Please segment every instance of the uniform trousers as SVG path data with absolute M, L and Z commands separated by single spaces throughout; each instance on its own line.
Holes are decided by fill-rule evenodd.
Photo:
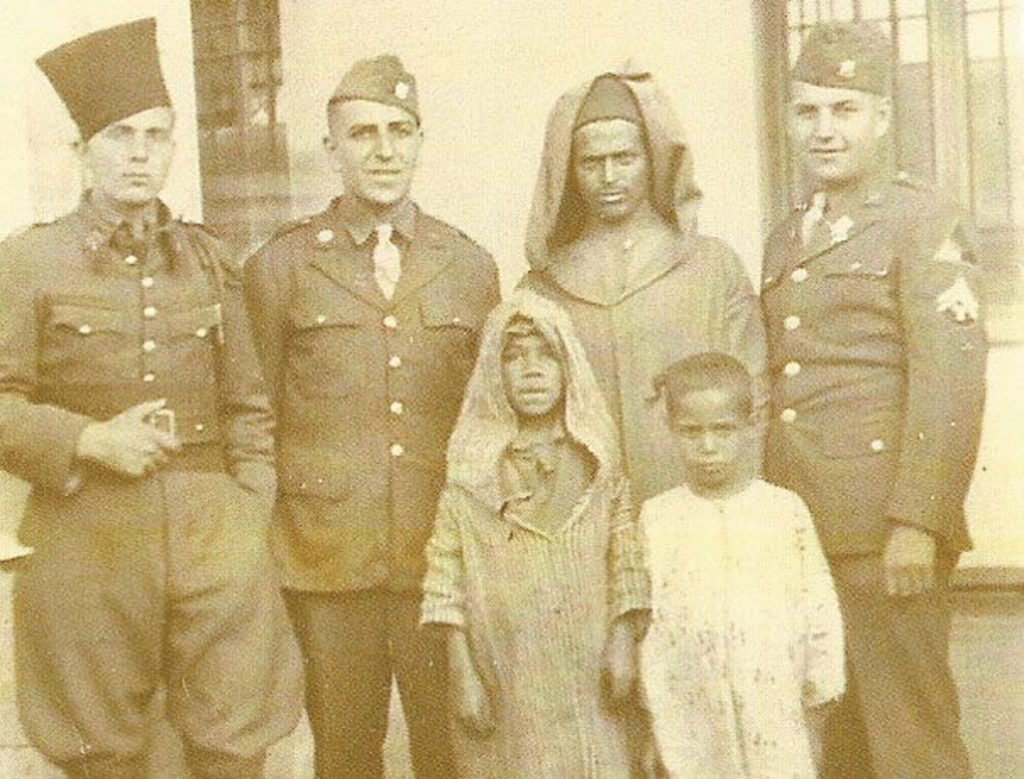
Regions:
M 419 627 L 421 593 L 369 589 L 360 591 L 325 593 L 284 590 L 286 600 L 306 662 L 306 707 L 314 737 L 316 774 L 319 779 L 375 779 L 383 776 L 383 747 L 386 735 L 393 675 L 397 682 L 408 731 L 414 774 L 421 779 L 449 779 L 456 776 L 448 720 L 444 645 L 436 633 Z
M 892 597 L 886 593 L 882 559 L 876 555 L 832 557 L 830 561 L 844 622 L 847 657 L 847 692 L 827 724 L 825 736 L 824 776 L 832 778 L 881 779 L 956 779 L 970 776 L 967 752 L 959 733 L 959 708 L 957 692 L 948 662 L 951 619 L 948 579 L 956 558 L 939 559 L 936 587 L 920 596 Z
M 37 549 L 18 573 L 14 601 L 17 684 L 21 720 L 31 743 L 73 778 L 116 779 L 144 777 L 153 695 L 165 684 L 167 716 L 183 736 L 186 761 L 196 779 L 261 777 L 266 748 L 293 729 L 301 713 L 301 662 L 265 537 L 268 508 L 223 472 L 161 472 L 144 479 L 87 478 L 81 491 L 69 498 L 37 492 L 30 496 L 22 536 Z

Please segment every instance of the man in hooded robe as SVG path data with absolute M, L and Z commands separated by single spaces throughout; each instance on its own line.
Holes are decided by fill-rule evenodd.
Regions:
M 759 412 L 765 407 L 765 341 L 759 305 L 749 279 L 736 254 L 720 240 L 697 234 L 692 228 L 694 208 L 701 194 L 693 182 L 691 156 L 668 100 L 647 73 L 607 73 L 573 89 L 559 99 L 551 112 L 527 235 L 527 256 L 532 268 L 520 284 L 558 302 L 569 312 L 622 436 L 625 466 L 638 503 L 679 483 L 682 466 L 679 451 L 658 404 L 652 402 L 654 378 L 672 363 L 695 353 L 717 350 L 738 358 L 755 378 L 755 404 Z

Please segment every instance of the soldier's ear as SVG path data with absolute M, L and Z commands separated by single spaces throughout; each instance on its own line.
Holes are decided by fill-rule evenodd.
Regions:
M 323 147 L 329 163 L 331 170 L 335 172 L 340 172 L 341 168 L 337 153 L 338 149 L 338 144 L 331 135 L 325 135 L 322 140 Z
M 892 98 L 887 95 L 877 97 L 875 124 L 875 137 L 880 138 L 888 132 L 892 121 Z

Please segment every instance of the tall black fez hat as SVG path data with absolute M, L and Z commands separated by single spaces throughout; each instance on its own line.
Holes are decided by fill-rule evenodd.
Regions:
M 792 80 L 827 87 L 841 87 L 883 95 L 891 91 L 893 56 L 889 40 L 875 23 L 863 22 L 825 22 L 811 29 L 791 73 Z
M 417 87 L 415 77 L 407 71 L 399 58 L 393 55 L 386 54 L 371 58 L 357 61 L 345 74 L 329 100 L 329 105 L 352 100 L 367 100 L 393 106 L 404 110 L 420 121 Z
M 62 45 L 38 58 L 37 64 L 53 85 L 78 127 L 83 140 L 87 140 L 100 130 L 114 122 L 151 108 L 171 105 L 161 70 L 156 40 L 156 19 L 147 18 L 94 32 Z

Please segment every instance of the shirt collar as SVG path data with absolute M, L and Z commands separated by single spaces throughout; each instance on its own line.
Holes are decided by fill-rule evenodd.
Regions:
M 369 239 L 379 224 L 389 223 L 405 240 L 412 240 L 415 228 L 417 208 L 410 198 L 404 198 L 383 214 L 375 213 L 357 197 L 345 194 L 336 200 L 333 208 L 356 245 L 361 245 Z
M 128 222 L 123 214 L 108 206 L 99 202 L 92 196 L 90 191 L 86 191 L 81 197 L 80 210 L 90 231 L 91 238 L 98 245 L 109 242 L 116 231 Z M 157 201 L 153 201 L 144 210 L 142 214 L 144 230 L 148 233 L 158 224 L 161 210 L 158 206 Z

